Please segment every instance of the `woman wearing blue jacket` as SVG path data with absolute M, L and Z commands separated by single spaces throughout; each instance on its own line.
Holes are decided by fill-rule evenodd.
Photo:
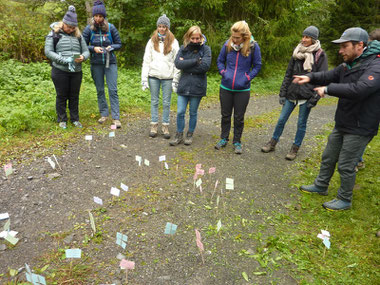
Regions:
M 238 21 L 231 28 L 231 37 L 226 41 L 221 50 L 217 60 L 218 70 L 222 77 L 220 88 L 220 93 L 221 113 L 222 117 L 221 122 L 221 139 L 215 146 L 216 150 L 226 146 L 228 142 L 231 125 L 232 110 L 234 113 L 234 132 L 233 143 L 235 154 L 242 154 L 241 138 L 244 126 L 244 117 L 250 96 L 250 90 L 251 80 L 257 75 L 261 68 L 261 54 L 259 45 L 254 41 L 248 25 L 245 21 Z
M 116 57 L 114 53 L 115 50 L 119 50 L 122 46 L 119 34 L 115 26 L 106 20 L 106 12 L 105 7 L 102 1 L 95 1 L 92 11 L 93 18 L 92 18 L 90 23 L 83 32 L 83 36 L 88 46 L 91 56 L 91 74 L 97 89 L 98 105 L 101 117 L 98 121 L 101 124 L 107 121 L 109 114 L 109 110 L 104 88 L 104 75 L 106 78 L 111 108 L 111 114 L 113 119 L 113 123 L 117 128 L 121 128 L 119 105 L 119 100 L 117 90 L 117 66 Z
M 181 70 L 181 75 L 178 86 L 177 92 L 178 96 L 177 103 L 177 131 L 174 140 L 169 143 L 172 147 L 181 143 L 187 145 L 192 144 L 193 136 L 197 121 L 197 113 L 200 102 L 203 96 L 206 96 L 207 86 L 207 76 L 206 74 L 211 65 L 211 48 L 205 44 L 206 40 L 198 26 L 191 26 L 184 36 L 184 43 L 177 54 L 175 61 L 175 65 L 177 69 Z M 188 104 L 190 117 L 188 130 L 185 138 L 183 138 L 183 134 L 185 126 L 185 115 Z

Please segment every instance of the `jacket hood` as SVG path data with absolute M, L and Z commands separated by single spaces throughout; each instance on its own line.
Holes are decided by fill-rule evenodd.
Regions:
M 361 57 L 366 57 L 375 54 L 380 54 L 380 41 L 376 40 L 374 40 L 369 43 L 367 48 L 363 53 Z

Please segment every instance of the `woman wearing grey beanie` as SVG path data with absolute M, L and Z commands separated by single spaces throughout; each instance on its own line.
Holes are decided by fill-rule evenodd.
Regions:
M 272 137 L 269 142 L 264 145 L 261 149 L 262 152 L 267 153 L 275 150 L 275 147 L 281 136 L 287 121 L 293 111 L 298 104 L 299 108 L 298 123 L 294 142 L 285 158 L 288 160 L 294 160 L 297 154 L 306 133 L 307 121 L 311 108 L 315 106 L 320 98 L 313 89 L 317 86 L 310 84 L 300 85 L 292 83 L 294 75 L 304 75 L 311 72 L 328 71 L 327 55 L 322 49 L 318 39 L 319 31 L 317 27 L 313 26 L 308 26 L 303 32 L 301 41 L 294 50 L 287 69 L 280 91 L 279 97 L 279 102 L 283 107 Z
M 78 28 L 77 16 L 74 6 L 70 6 L 62 21 L 51 24 L 51 31 L 46 38 L 45 45 L 45 54 L 52 63 L 52 68 L 51 75 L 56 91 L 56 106 L 57 120 L 60 128 L 67 129 L 67 119 L 66 109 L 67 100 L 70 112 L 70 119 L 74 126 L 81 128 L 82 126 L 79 120 L 79 95 L 82 78 L 82 74 L 81 63 L 89 57 L 89 52 L 86 44 Z
M 163 107 L 162 122 L 162 133 L 165 139 L 169 139 L 170 137 L 169 127 L 171 98 L 172 91 L 176 92 L 176 87 L 178 84 L 180 73 L 178 69 L 177 70 L 174 63 L 179 47 L 178 42 L 170 30 L 170 20 L 165 14 L 157 19 L 157 28 L 153 33 L 146 46 L 143 61 L 141 78 L 142 90 L 150 89 L 151 97 L 151 120 L 149 137 L 156 137 L 158 132 L 158 123 L 159 117 L 158 112 L 160 89 L 160 85 L 162 89 L 162 103 Z

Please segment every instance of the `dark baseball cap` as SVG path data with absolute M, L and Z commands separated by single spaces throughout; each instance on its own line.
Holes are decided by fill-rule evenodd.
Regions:
M 345 30 L 339 39 L 333 41 L 331 42 L 337 44 L 351 41 L 355 41 L 359 42 L 361 41 L 365 43 L 369 42 L 368 41 L 368 33 L 363 29 L 359 27 L 354 27 Z

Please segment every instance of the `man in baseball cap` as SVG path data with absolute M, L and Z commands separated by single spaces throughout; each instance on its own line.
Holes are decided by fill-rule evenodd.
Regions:
M 319 174 L 312 185 L 304 185 L 299 189 L 304 192 L 328 195 L 329 182 L 334 173 L 337 163 L 341 181 L 336 198 L 322 204 L 328 210 L 345 210 L 351 208 L 352 204 L 353 190 L 356 178 L 355 167 L 366 146 L 378 132 L 380 119 L 380 57 L 378 49 L 367 49 L 368 33 L 360 27 L 346 29 L 339 39 L 332 41 L 340 46 L 339 53 L 344 58 L 344 63 L 329 71 L 309 73 L 305 76 L 295 76 L 293 83 L 304 84 L 309 82 L 320 86 L 315 88 L 319 96 L 323 98 L 326 94 L 340 98 L 335 115 L 335 127 L 330 135 L 325 149 L 323 153 Z

